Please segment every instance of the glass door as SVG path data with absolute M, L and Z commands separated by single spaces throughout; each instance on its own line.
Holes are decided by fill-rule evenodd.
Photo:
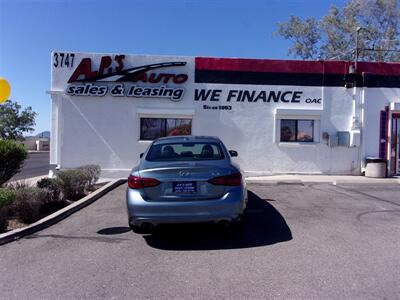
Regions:
M 393 118 L 392 121 L 391 135 L 391 139 L 390 164 L 390 173 L 395 175 L 399 175 L 400 173 L 400 122 L 400 118 Z

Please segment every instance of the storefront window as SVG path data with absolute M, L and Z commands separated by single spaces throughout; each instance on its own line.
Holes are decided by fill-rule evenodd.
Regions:
M 156 139 L 160 137 L 180 135 L 191 135 L 191 119 L 185 119 L 163 118 L 141 118 L 140 121 L 141 125 L 140 137 L 141 140 L 152 140 Z
M 314 120 L 299 120 L 281 119 L 281 129 L 280 142 L 314 142 Z

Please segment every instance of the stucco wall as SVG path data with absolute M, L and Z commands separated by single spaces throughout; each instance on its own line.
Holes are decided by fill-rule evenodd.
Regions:
M 112 97 L 108 95 L 103 97 L 71 96 L 64 93 L 72 69 L 52 70 L 52 85 L 53 95 L 53 130 L 52 141 L 51 162 L 59 164 L 63 169 L 90 163 L 99 164 L 107 172 L 120 175 L 125 174 L 138 162 L 140 153 L 151 143 L 147 141 L 139 141 L 139 116 L 171 117 L 192 116 L 192 135 L 211 135 L 220 137 L 229 149 L 233 149 L 239 151 L 239 157 L 235 160 L 250 174 L 302 173 L 353 174 L 359 172 L 361 158 L 359 148 L 337 147 L 329 147 L 322 137 L 323 131 L 333 135 L 338 131 L 350 131 L 352 123 L 352 90 L 341 87 L 312 87 L 210 84 L 194 83 L 194 57 L 159 57 L 135 56 L 126 58 L 128 64 L 137 65 L 168 61 L 184 61 L 188 64 L 184 67 L 168 68 L 169 72 L 183 72 L 189 75 L 188 81 L 184 84 L 185 92 L 184 98 L 177 103 L 167 99 L 120 97 Z M 276 139 L 278 111 L 307 115 L 309 111 L 316 111 L 319 116 L 316 120 L 318 129 L 315 133 L 315 143 L 281 143 Z M 375 155 L 378 148 L 376 135 L 379 130 L 379 111 L 388 99 L 394 99 L 399 96 L 390 89 L 367 89 L 366 94 L 365 108 L 369 110 L 365 117 L 367 137 L 365 139 L 365 154 Z M 284 91 L 297 90 L 302 91 L 302 103 L 246 102 L 226 101 L 228 91 L 232 89 L 241 90 L 280 90 Z M 222 89 L 221 100 L 216 102 L 194 100 L 194 89 Z M 230 105 L 232 110 L 209 110 L 202 108 L 206 105 Z M 91 57 L 95 61 L 99 61 L 99 55 L 77 54 L 75 58 L 77 62 L 83 57 Z M 305 104 L 304 98 L 321 98 L 323 103 Z M 377 98 L 375 102 L 368 99 Z M 97 67 L 93 62 L 93 68 Z
M 400 89 L 392 88 L 364 88 L 365 97 L 364 112 L 364 125 L 365 139 L 364 143 L 365 147 L 365 156 L 379 156 L 379 149 L 380 111 L 385 109 L 385 106 L 387 106 L 392 102 L 398 102 L 400 98 Z

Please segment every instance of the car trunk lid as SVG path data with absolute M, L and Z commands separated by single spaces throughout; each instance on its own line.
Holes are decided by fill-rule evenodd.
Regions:
M 221 197 L 225 191 L 225 186 L 212 184 L 206 181 L 216 177 L 224 176 L 230 173 L 230 169 L 211 165 L 199 162 L 186 163 L 170 165 L 166 164 L 155 164 L 150 168 L 139 171 L 141 178 L 151 178 L 156 179 L 161 182 L 158 186 L 143 189 L 147 200 L 173 201 L 192 200 L 198 200 L 213 199 Z

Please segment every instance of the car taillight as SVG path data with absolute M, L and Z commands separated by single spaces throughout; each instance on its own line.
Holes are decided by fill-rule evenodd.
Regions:
M 130 175 L 128 178 L 128 186 L 133 189 L 137 189 L 149 187 L 153 187 L 159 185 L 161 182 L 156 179 L 150 178 L 143 178 L 136 176 Z
M 233 186 L 240 186 L 242 181 L 242 177 L 241 173 L 236 173 L 234 174 L 225 176 L 217 177 L 211 179 L 207 181 L 209 183 L 214 185 Z

